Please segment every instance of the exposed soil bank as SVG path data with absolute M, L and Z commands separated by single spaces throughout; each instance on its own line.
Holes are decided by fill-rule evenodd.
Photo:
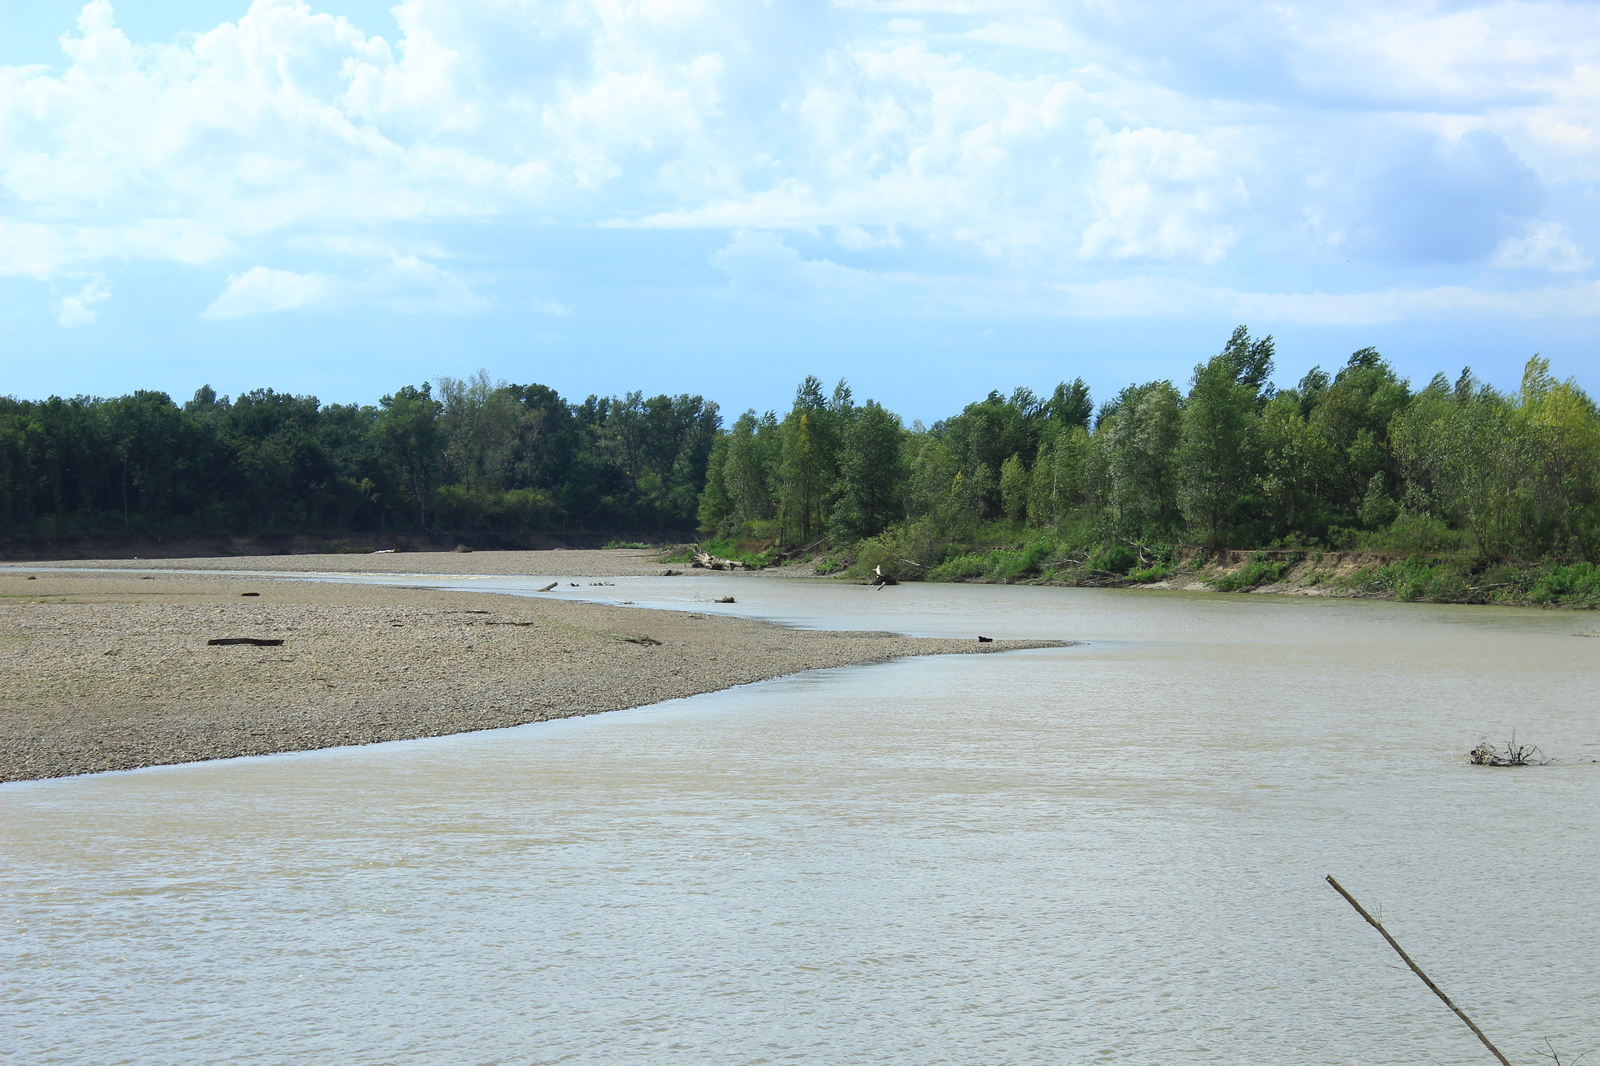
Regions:
M 195 573 L 150 575 L 133 563 L 117 574 L 29 570 L 12 565 L 0 571 L 0 780 L 30 779 L 189 761 L 441 735 L 633 707 L 807 670 L 927 654 L 976 653 L 1058 645 L 1056 641 L 979 643 L 868 633 L 802 632 L 749 620 L 515 596 Z M 576 577 L 583 562 L 606 562 L 620 553 L 552 552 L 513 572 L 551 573 L 558 560 Z M 284 641 L 281 646 L 209 646 L 207 640 L 232 636 Z M 226 560 L 231 569 L 281 569 L 283 556 L 262 560 Z M 612 573 L 645 560 L 614 559 Z M 475 555 L 453 556 L 467 573 Z M 394 556 L 345 558 L 383 562 Z M 581 576 L 607 576 L 591 566 Z
M 1131 586 L 1143 588 L 1194 591 L 1215 591 L 1213 583 L 1222 578 L 1237 576 L 1258 559 L 1286 564 L 1287 568 L 1279 579 L 1250 588 L 1237 590 L 1254 593 L 1361 598 L 1391 598 L 1389 594 L 1364 590 L 1354 584 L 1360 577 L 1404 558 L 1398 553 L 1254 551 L 1230 550 L 1205 556 L 1193 555 L 1183 565 L 1194 567 L 1163 581 Z

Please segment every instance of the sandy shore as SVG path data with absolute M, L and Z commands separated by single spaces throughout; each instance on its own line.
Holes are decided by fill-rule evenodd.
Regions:
M 984 643 L 865 633 L 801 632 L 749 620 L 492 594 L 296 581 L 206 571 L 544 574 L 595 577 L 661 573 L 651 553 L 611 551 L 272 557 L 109 563 L 115 574 L 0 566 L 0 780 L 17 780 L 488 729 L 637 706 L 802 671 L 916 655 L 985 652 L 1054 645 L 1053 641 Z M 283 640 L 281 646 L 209 646 L 207 640 L 231 636 Z M 143 569 L 186 570 L 181 574 L 140 574 Z

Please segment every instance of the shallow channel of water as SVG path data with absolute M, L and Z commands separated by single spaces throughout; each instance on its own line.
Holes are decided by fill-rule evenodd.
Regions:
M 1544 1036 L 1569 1055 L 1600 1044 L 1600 696 L 1600 642 L 1589 614 L 1304 599 L 971 586 L 902 586 L 880 592 L 828 583 L 723 576 L 564 585 L 560 594 L 745 614 L 808 627 L 1089 640 L 1080 647 L 994 656 L 933 658 L 820 672 L 626 712 L 448 738 L 0 786 L 5 818 L 7 1052 L 19 1063 L 1357 1063 L 1479 1063 L 1485 1052 L 1321 879 L 1331 872 L 1359 896 L 1515 1062 L 1537 1062 Z M 1514 730 L 1561 760 L 1551 767 L 1495 771 L 1465 765 L 1465 750 Z M 428 581 L 478 590 L 528 591 L 541 578 Z

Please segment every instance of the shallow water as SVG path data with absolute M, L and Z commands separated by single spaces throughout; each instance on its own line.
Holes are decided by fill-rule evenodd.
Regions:
M 1566 1056 L 1600 1044 L 1600 705 L 1593 615 L 1262 597 L 968 586 L 861 587 L 722 576 L 564 586 L 561 594 L 744 614 L 821 628 L 1089 640 L 1078 648 L 918 660 L 813 673 L 638 710 L 457 737 L 4 786 L 8 1054 L 26 1063 L 1479 1063 L 1487 1054 L 1320 878 L 1335 873 L 1516 1062 L 1533 1062 L 1547 1035 Z M 1561 761 L 1550 767 L 1494 771 L 1465 765 L 1467 747 L 1514 730 Z M 454 578 L 447 586 L 524 591 L 542 580 Z

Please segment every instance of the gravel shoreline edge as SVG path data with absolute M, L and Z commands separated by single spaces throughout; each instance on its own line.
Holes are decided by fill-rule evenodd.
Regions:
M 19 781 L 234 757 L 448 735 L 637 707 L 806 671 L 933 654 L 969 654 L 1066 645 L 1064 641 L 967 641 L 869 633 L 800 631 L 748 619 L 481 592 L 279 579 L 250 571 L 417 574 L 531 573 L 591 577 L 662 573 L 650 553 L 570 552 L 284 557 L 6 564 L 0 575 L 0 781 Z M 225 638 L 283 642 L 258 646 L 207 644 Z

